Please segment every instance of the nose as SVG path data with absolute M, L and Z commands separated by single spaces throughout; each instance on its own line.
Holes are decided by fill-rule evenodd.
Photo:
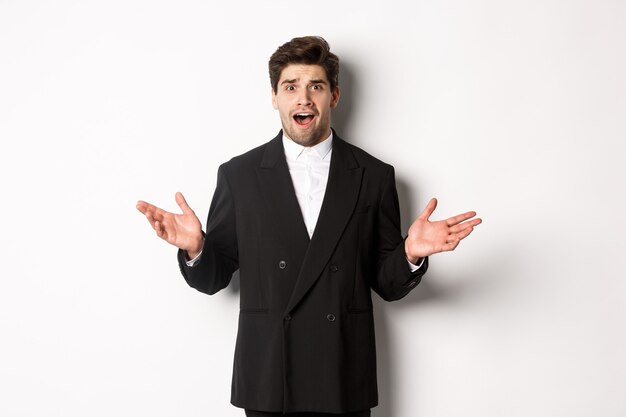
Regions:
M 310 97 L 310 93 L 308 89 L 302 89 L 299 91 L 298 100 L 298 105 L 301 106 L 310 106 L 312 103 Z

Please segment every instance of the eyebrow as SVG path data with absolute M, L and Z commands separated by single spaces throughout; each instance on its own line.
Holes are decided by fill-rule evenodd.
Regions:
M 310 80 L 309 84 L 328 84 L 326 80 L 322 79 L 313 79 L 315 80 Z M 296 82 L 300 79 L 286 79 L 281 82 L 280 85 L 297 83 Z

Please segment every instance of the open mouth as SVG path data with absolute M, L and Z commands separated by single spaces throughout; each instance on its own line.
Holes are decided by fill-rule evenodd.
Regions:
M 313 113 L 298 113 L 293 116 L 293 117 L 296 123 L 301 126 L 307 126 L 313 121 L 314 117 Z

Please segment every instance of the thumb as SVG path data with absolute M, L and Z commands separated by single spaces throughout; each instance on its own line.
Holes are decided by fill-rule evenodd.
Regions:
M 424 220 L 428 220 L 429 218 L 432 214 L 437 206 L 437 199 L 432 197 L 424 210 L 418 217 L 419 219 Z
M 176 202 L 183 212 L 183 214 L 194 214 L 193 210 L 189 206 L 181 192 L 177 192 L 175 196 Z

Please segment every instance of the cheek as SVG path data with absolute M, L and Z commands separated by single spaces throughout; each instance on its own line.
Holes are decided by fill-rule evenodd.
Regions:
M 334 103 L 333 102 L 332 97 L 328 96 L 326 98 L 325 96 L 321 103 L 326 112 L 327 111 L 328 111 L 334 107 Z

